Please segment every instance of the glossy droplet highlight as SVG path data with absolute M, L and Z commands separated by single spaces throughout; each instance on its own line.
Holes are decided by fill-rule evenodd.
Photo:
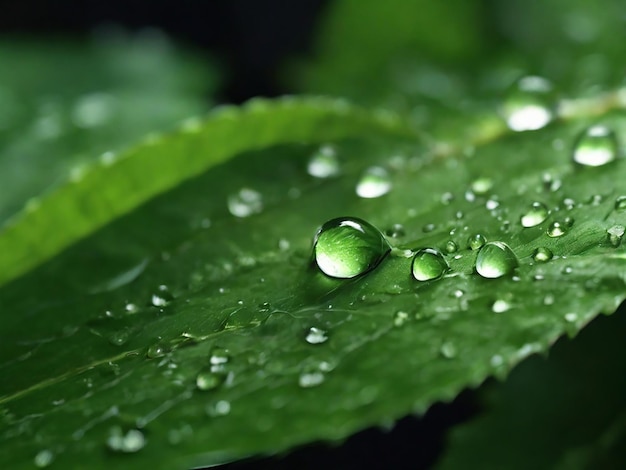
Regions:
M 511 308 L 511 304 L 506 300 L 502 299 L 497 299 L 492 305 L 492 311 L 495 313 L 502 313 L 507 311 Z
M 305 388 L 309 388 L 321 385 L 325 379 L 324 372 L 316 371 L 314 372 L 310 372 L 302 373 L 299 377 L 298 382 L 300 387 Z
M 607 229 L 607 235 L 609 242 L 612 246 L 617 247 L 620 245 L 625 232 L 625 227 L 621 225 L 615 225 Z
M 217 388 L 225 381 L 226 377 L 225 373 L 218 372 L 214 372 L 210 370 L 206 370 L 199 373 L 196 377 L 196 386 L 199 390 L 203 391 L 207 391 L 212 390 Z
M 445 251 L 450 254 L 454 253 L 458 251 L 458 246 L 453 240 L 449 240 L 448 242 L 447 240 L 445 247 Z
M 322 329 L 315 327 L 311 327 L 307 332 L 305 338 L 306 342 L 310 344 L 320 344 L 325 343 L 328 339 L 327 332 Z
M 366 170 L 359 181 L 356 187 L 356 192 L 359 197 L 366 198 L 378 198 L 388 193 L 392 188 L 391 180 L 388 171 L 381 167 L 371 167 Z
M 474 234 L 469 237 L 467 243 L 468 247 L 472 250 L 477 250 L 481 248 L 485 245 L 486 241 L 486 238 L 481 234 Z
M 547 232 L 546 232 L 549 237 L 554 238 L 560 237 L 566 233 L 566 225 L 563 223 L 556 221 L 555 221 L 548 227 Z
M 487 243 L 483 246 L 478 254 L 476 261 L 476 270 L 478 274 L 485 278 L 498 278 L 511 273 L 518 265 L 518 260 L 515 254 L 507 244 L 499 241 Z
M 588 166 L 602 166 L 616 159 L 618 154 L 618 144 L 616 135 L 612 130 L 603 125 L 594 125 L 583 131 L 576 142 L 573 153 L 573 161 L 581 165 Z
M 54 455 L 52 451 L 46 449 L 41 451 L 35 456 L 34 461 L 35 466 L 39 468 L 44 468 L 48 466 L 52 463 L 54 459 Z
M 512 130 L 517 132 L 537 130 L 542 128 L 552 121 L 554 114 L 555 93 L 551 82 L 544 78 L 536 76 L 526 76 L 517 81 L 510 89 L 503 105 L 502 110 L 503 115 L 508 127 Z
M 523 214 L 520 220 L 522 226 L 527 228 L 534 227 L 542 223 L 547 219 L 549 212 L 547 207 L 543 203 L 539 202 L 533 202 L 527 212 Z
M 532 257 L 535 262 L 541 263 L 549 261 L 553 258 L 553 254 L 551 250 L 545 247 L 537 247 L 533 252 Z
M 400 238 L 405 236 L 406 234 L 404 226 L 400 224 L 393 224 L 393 225 L 386 230 L 385 229 L 385 234 L 390 237 L 395 238 Z
M 250 216 L 254 214 L 259 213 L 263 210 L 263 203 L 261 194 L 253 189 L 247 188 L 243 188 L 236 193 L 228 197 L 227 203 L 230 213 L 234 216 L 242 218 Z
M 374 268 L 384 257 L 388 252 L 390 248 L 387 242 L 379 230 L 367 222 L 358 218 L 344 217 L 328 221 L 318 231 L 314 240 L 314 258 L 321 271 L 328 276 L 338 278 L 352 278 L 365 273 Z
M 412 274 L 415 279 L 419 281 L 426 281 L 440 278 L 448 268 L 448 265 L 443 255 L 439 251 L 429 248 L 418 250 L 413 259 L 412 264 Z
M 617 198 L 615 202 L 615 210 L 618 212 L 622 212 L 626 211 L 626 195 L 622 195 Z
M 328 178 L 336 176 L 340 173 L 340 167 L 335 148 L 329 145 L 324 145 L 316 152 L 311 157 L 307 166 L 307 171 L 311 176 L 319 178 Z
M 145 445 L 145 437 L 142 432 L 137 429 L 132 429 L 124 433 L 119 425 L 111 428 L 106 442 L 109 449 L 116 452 L 129 453 L 134 453 L 142 449 Z

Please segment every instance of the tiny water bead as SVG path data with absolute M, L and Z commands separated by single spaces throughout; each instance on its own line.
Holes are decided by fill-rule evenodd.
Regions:
M 452 342 L 451 341 L 447 341 L 442 344 L 440 348 L 440 352 L 443 357 L 447 359 L 452 359 L 456 357 L 457 353 L 457 349 L 456 345 Z
M 492 305 L 492 311 L 495 313 L 502 313 L 507 311 L 511 308 L 511 304 L 506 300 L 502 299 L 497 299 Z
M 415 279 L 419 281 L 426 281 L 440 278 L 446 271 L 449 267 L 443 255 L 438 250 L 428 248 L 418 250 L 413 259 L 412 264 L 412 274 Z
M 378 198 L 388 193 L 393 188 L 389 174 L 385 168 L 376 166 L 367 169 L 363 174 L 356 187 L 356 192 L 359 197 L 366 198 Z
M 355 277 L 365 273 L 377 266 L 391 248 L 379 230 L 369 223 L 361 219 L 350 217 L 341 217 L 326 222 L 318 231 L 315 237 L 313 250 L 316 263 L 322 272 L 330 277 L 347 279 Z
M 555 93 L 551 82 L 542 77 L 536 76 L 527 76 L 518 80 L 510 89 L 503 105 L 502 110 L 503 116 L 509 128 L 516 132 L 537 130 L 544 127 L 554 119 L 554 113 Z
M 471 185 L 471 189 L 475 195 L 484 195 L 491 190 L 493 186 L 493 182 L 490 178 L 486 177 L 482 177 L 473 181 Z
M 333 146 L 327 145 L 322 145 L 311 157 L 307 166 L 307 171 L 311 176 L 319 178 L 328 178 L 336 176 L 341 172 L 336 150 Z
M 454 253 L 458 251 L 458 246 L 453 240 L 449 240 L 448 242 L 447 240 L 445 247 L 445 251 L 450 254 Z
M 481 234 L 473 234 L 468 238 L 467 245 L 471 250 L 477 250 L 481 248 L 485 245 L 486 241 L 486 238 Z
M 607 235 L 609 242 L 612 246 L 617 247 L 620 245 L 625 232 L 625 227 L 621 225 L 615 225 L 607 229 Z
M 544 203 L 538 202 L 533 202 L 530 207 L 521 217 L 520 221 L 522 226 L 526 228 L 534 227 L 544 222 L 547 218 L 549 213 L 548 209 Z
M 406 232 L 404 226 L 400 224 L 393 224 L 393 225 L 386 230 L 385 229 L 385 234 L 390 237 L 393 238 L 400 238 L 405 236 Z
M 219 372 L 214 372 L 210 370 L 206 370 L 199 373 L 196 377 L 196 386 L 199 390 L 203 391 L 207 391 L 212 390 L 217 388 L 224 382 L 226 378 L 226 374 Z
M 626 195 L 622 195 L 617 198 L 615 202 L 615 210 L 618 212 L 622 212 L 626 211 Z
M 122 430 L 120 426 L 116 426 L 111 428 L 106 442 L 109 449 L 116 452 L 129 453 L 134 453 L 140 450 L 144 447 L 146 442 L 145 437 L 142 432 L 137 429 L 131 429 L 125 433 Z
M 565 223 L 562 223 L 558 221 L 554 221 L 548 228 L 546 232 L 549 237 L 554 238 L 560 237 L 566 233 L 566 227 Z
M 551 250 L 545 247 L 537 247 L 533 252 L 532 257 L 535 262 L 537 262 L 541 263 L 549 261 L 553 258 L 553 254 Z
M 518 265 L 518 259 L 510 247 L 501 241 L 487 242 L 479 251 L 476 261 L 476 270 L 478 274 L 485 278 L 498 278 L 511 273 Z
M 574 162 L 584 166 L 602 166 L 616 159 L 618 155 L 618 145 L 617 138 L 613 130 L 603 125 L 593 125 L 582 132 L 574 146 L 573 157 Z
M 409 319 L 409 315 L 407 312 L 403 311 L 397 311 L 394 316 L 393 322 L 394 326 L 395 326 L 399 327 L 404 325 Z
M 229 210 L 232 215 L 241 218 L 248 217 L 254 214 L 259 213 L 263 210 L 263 203 L 261 194 L 253 189 L 247 188 L 242 188 L 236 193 L 228 197 L 227 204 Z
M 168 353 L 168 348 L 165 344 L 161 343 L 156 343 L 152 345 L 147 349 L 146 356 L 151 359 L 162 357 Z
M 305 339 L 307 343 L 315 345 L 325 343 L 328 339 L 327 332 L 322 329 L 315 327 L 311 327 L 307 332 Z
M 317 371 L 309 372 L 303 373 L 299 376 L 298 383 L 300 387 L 305 388 L 309 388 L 321 385 L 325 379 L 323 372 Z

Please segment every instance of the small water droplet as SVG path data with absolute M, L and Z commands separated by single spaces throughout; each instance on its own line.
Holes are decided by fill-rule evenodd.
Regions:
M 564 315 L 564 318 L 567 322 L 572 323 L 578 320 L 578 314 L 574 312 L 569 312 Z
M 356 192 L 359 197 L 366 198 L 377 198 L 386 194 L 392 189 L 391 180 L 388 171 L 381 167 L 370 167 L 363 174 L 356 187 Z
M 214 417 L 225 416 L 229 414 L 231 410 L 231 403 L 225 400 L 220 400 L 212 404 L 207 406 L 206 411 L 209 416 Z
M 549 212 L 547 207 L 543 203 L 539 202 L 533 202 L 528 210 L 522 216 L 520 220 L 522 226 L 527 228 L 534 227 L 540 224 L 546 220 L 548 216 Z
M 316 262 L 321 271 L 330 277 L 341 278 L 352 278 L 365 273 L 377 266 L 389 251 L 389 245 L 378 229 L 367 222 L 357 218 L 343 217 L 328 221 L 320 228 L 315 237 L 313 250 Z
M 493 186 L 493 181 L 489 178 L 483 177 L 479 178 L 472 182 L 471 189 L 475 194 L 480 195 L 484 195 L 491 190 Z
M 566 233 L 566 229 L 565 224 L 557 221 L 555 221 L 548 227 L 547 232 L 546 232 L 548 236 L 554 238 L 559 237 L 565 234 Z
M 622 212 L 626 211 L 626 195 L 622 195 L 617 198 L 615 202 L 615 210 L 618 212 Z
M 608 239 L 612 246 L 617 247 L 621 244 L 622 239 L 625 232 L 625 227 L 621 225 L 615 225 L 607 229 L 607 235 Z
M 499 241 L 486 243 L 480 250 L 476 260 L 476 270 L 478 274 L 485 278 L 498 278 L 511 273 L 518 265 L 518 260 L 514 253 L 508 245 Z
M 161 343 L 155 343 L 149 347 L 146 353 L 146 356 L 151 359 L 162 357 L 166 354 L 168 353 L 168 348 L 165 344 Z
M 121 346 L 125 344 L 130 338 L 132 331 L 130 328 L 124 328 L 112 333 L 109 337 L 109 342 L 116 346 Z
M 196 377 L 196 385 L 198 389 L 202 391 L 206 391 L 213 390 L 219 387 L 226 379 L 226 374 L 219 372 L 215 372 L 210 370 L 200 371 Z
M 425 233 L 429 233 L 432 232 L 436 228 L 435 224 L 429 223 L 427 224 L 426 224 L 422 227 L 422 231 Z
M 340 173 L 340 167 L 335 148 L 329 145 L 323 145 L 319 150 L 312 155 L 308 163 L 307 170 L 311 176 L 319 178 L 328 178 L 336 176 Z
M 448 240 L 445 247 L 445 251 L 450 254 L 455 253 L 458 249 L 458 245 L 452 240 Z
M 495 199 L 490 199 L 486 201 L 485 206 L 487 210 L 493 211 L 499 207 L 500 203 Z
M 229 210 L 232 215 L 241 218 L 248 217 L 254 214 L 260 213 L 263 209 L 262 195 L 258 192 L 249 188 L 242 188 L 236 193 L 228 197 L 227 204 Z
M 54 455 L 52 451 L 46 449 L 37 453 L 34 459 L 34 463 L 36 467 L 41 468 L 47 467 L 51 464 L 54 459 Z
M 576 203 L 574 199 L 570 198 L 564 198 L 562 203 L 564 208 L 567 210 L 571 210 L 574 209 Z
M 161 308 L 167 306 L 174 298 L 168 290 L 167 286 L 161 285 L 158 290 L 158 292 L 152 295 L 151 300 L 151 304 L 155 307 Z
M 211 351 L 209 361 L 212 367 L 212 371 L 222 370 L 224 365 L 229 362 L 230 358 L 229 351 L 226 349 L 219 347 L 214 347 Z M 213 367 L 217 365 L 219 367 Z
M 403 311 L 397 311 L 394 316 L 393 322 L 394 326 L 395 326 L 399 327 L 403 325 L 407 322 L 409 318 L 409 314 L 407 312 Z
M 459 298 L 463 297 L 464 293 L 464 291 L 460 289 L 457 289 L 453 291 L 452 296 L 455 298 Z
M 320 344 L 325 343 L 328 339 L 327 333 L 325 330 L 315 327 L 310 327 L 305 337 L 306 342 L 310 344 Z
M 516 82 L 509 91 L 502 108 L 502 112 L 508 126 L 512 130 L 517 132 L 524 131 L 529 131 L 541 129 L 551 122 L 554 116 L 554 91 L 551 82 L 542 77 L 534 76 L 526 76 Z
M 137 429 L 130 429 L 125 434 L 119 426 L 114 426 L 109 431 L 109 435 L 106 442 L 109 449 L 116 452 L 129 453 L 136 453 L 144 447 L 146 442 L 145 437 L 142 432 Z
M 452 341 L 447 341 L 442 344 L 440 348 L 440 352 L 443 357 L 447 359 L 451 359 L 457 356 L 457 348 L 454 343 L 450 342 Z
M 603 125 L 593 125 L 582 132 L 577 141 L 574 147 L 573 158 L 574 162 L 584 166 L 601 166 L 610 162 L 616 159 L 618 154 L 618 147 L 617 138 L 614 131 Z
M 468 239 L 467 243 L 468 247 L 472 250 L 477 250 L 481 248 L 485 245 L 486 241 L 486 238 L 481 234 L 472 234 Z
M 544 297 L 543 302 L 543 304 L 547 306 L 552 305 L 553 305 L 555 300 L 554 295 L 550 294 L 548 294 Z
M 426 281 L 440 278 L 445 273 L 448 268 L 448 264 L 442 254 L 437 250 L 428 248 L 418 250 L 413 259 L 412 264 L 412 273 L 414 278 L 419 281 Z
M 125 304 L 125 310 L 127 314 L 134 314 L 138 312 L 140 310 L 139 309 L 136 304 L 129 302 Z
M 319 371 L 310 372 L 302 373 L 299 377 L 298 382 L 300 387 L 305 388 L 309 388 L 321 385 L 325 379 L 324 373 Z
M 406 234 L 404 226 L 400 224 L 393 224 L 392 226 L 388 228 L 385 232 L 386 235 L 393 238 L 400 238 L 405 236 Z
M 549 261 L 553 258 L 553 254 L 551 250 L 545 247 L 539 247 L 534 250 L 534 251 L 532 255 L 533 260 L 536 262 L 541 263 Z
M 454 199 L 454 195 L 450 192 L 446 192 L 442 194 L 441 198 L 441 202 L 445 205 L 449 205 Z
M 502 313 L 507 311 L 511 308 L 511 304 L 506 300 L 502 299 L 497 299 L 492 305 L 492 311 L 495 313 Z

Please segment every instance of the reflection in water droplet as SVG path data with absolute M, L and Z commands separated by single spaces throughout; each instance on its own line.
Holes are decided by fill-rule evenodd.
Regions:
M 612 246 L 617 247 L 621 244 L 622 239 L 625 232 L 625 227 L 621 225 L 615 225 L 607 229 L 607 234 L 609 242 Z
M 305 388 L 309 388 L 317 386 L 323 383 L 325 379 L 324 373 L 318 371 L 312 372 L 302 373 L 299 377 L 298 384 L 299 382 L 300 387 Z
M 474 234 L 469 237 L 467 243 L 468 247 L 472 250 L 477 250 L 481 248 L 485 245 L 486 241 L 486 238 L 481 234 Z
M 428 248 L 418 250 L 413 259 L 412 264 L 412 273 L 414 278 L 419 281 L 426 281 L 440 278 L 448 268 L 448 264 L 442 254 L 437 250 Z
M 513 85 L 509 91 L 502 108 L 503 115 L 509 128 L 514 131 L 528 131 L 541 129 L 551 122 L 554 116 L 554 93 L 552 84 L 544 78 L 536 76 L 527 76 L 522 78 Z
M 579 137 L 574 147 L 573 158 L 574 162 L 586 166 L 600 166 L 608 163 L 616 159 L 618 154 L 618 147 L 617 138 L 614 132 L 604 125 L 593 125 L 585 130 Z
M 478 254 L 476 261 L 476 270 L 479 275 L 486 278 L 498 278 L 511 273 L 518 265 L 518 261 L 516 256 L 509 246 L 504 243 L 499 241 L 487 243 L 483 246 Z
M 380 263 L 389 250 L 389 245 L 378 229 L 365 221 L 355 218 L 344 217 L 331 220 L 325 223 L 316 234 L 314 241 L 314 257 L 321 271 L 330 277 L 341 278 L 351 278 L 366 273 Z
M 311 176 L 319 178 L 327 178 L 337 176 L 340 172 L 340 167 L 335 148 L 329 145 L 325 145 L 312 155 L 308 163 L 307 170 Z
M 548 236 L 554 238 L 559 237 L 565 234 L 566 232 L 566 228 L 564 224 L 560 222 L 556 221 L 555 221 L 548 227 L 547 232 L 546 232 Z
M 541 263 L 549 261 L 553 258 L 553 254 L 551 250 L 545 247 L 539 247 L 534 250 L 534 251 L 532 255 L 533 260 L 536 262 Z
M 617 198 L 615 202 L 615 210 L 618 212 L 622 212 L 626 211 L 626 195 L 622 195 Z
M 312 344 L 322 344 L 328 340 L 327 332 L 322 329 L 314 327 L 311 327 L 307 332 L 305 339 L 307 343 Z
M 492 305 L 492 311 L 495 313 L 502 313 L 507 311 L 511 308 L 511 304 L 506 300 L 502 299 L 497 299 Z
M 250 216 L 259 213 L 263 210 L 263 206 L 262 195 L 258 192 L 249 188 L 243 188 L 236 193 L 228 197 L 227 203 L 230 213 L 234 216 L 242 218 Z
M 34 463 L 36 467 L 41 468 L 47 467 L 51 464 L 54 459 L 54 455 L 52 451 L 46 449 L 37 453 L 34 459 Z
M 145 437 L 142 432 L 136 429 L 131 429 L 124 434 L 120 426 L 116 426 L 111 428 L 106 442 L 109 449 L 116 452 L 129 453 L 133 453 L 142 449 L 145 445 Z
M 539 202 L 533 202 L 531 206 L 527 212 L 522 216 L 520 221 L 522 226 L 527 228 L 536 226 L 540 224 L 546 220 L 548 216 L 548 209 L 543 203 Z
M 386 194 L 392 189 L 391 179 L 387 171 L 381 167 L 371 167 L 365 171 L 358 183 L 356 189 L 357 195 L 363 198 L 377 198 Z

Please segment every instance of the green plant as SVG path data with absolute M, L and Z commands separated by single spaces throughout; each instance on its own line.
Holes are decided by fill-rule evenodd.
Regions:
M 622 240 L 626 218 L 624 139 L 626 129 L 623 42 L 614 40 L 623 27 L 618 0 L 601 9 L 576 0 L 528 1 L 513 19 L 492 22 L 471 2 L 362 2 L 336 1 L 321 32 L 320 54 L 314 62 L 292 64 L 290 76 L 303 91 L 342 97 L 303 96 L 251 101 L 243 106 L 214 109 L 207 118 L 186 120 L 177 131 L 152 135 L 139 144 L 89 160 L 112 142 L 121 147 L 147 130 L 117 134 L 117 126 L 93 126 L 93 141 L 61 140 L 32 148 L 35 161 L 45 147 L 55 149 L 54 171 L 68 175 L 49 192 L 39 193 L 51 181 L 38 165 L 28 166 L 21 181 L 6 170 L 17 157 L 3 156 L 2 184 L 29 187 L 23 193 L 8 191 L 0 240 L 0 312 L 2 319 L 0 411 L 0 460 L 5 466 L 174 467 L 215 464 L 251 455 L 276 453 L 313 440 L 340 440 L 359 429 L 420 412 L 494 376 L 504 379 L 519 361 L 545 351 L 564 334 L 573 337 L 601 312 L 612 314 L 624 299 L 625 255 Z M 610 355 L 601 343 L 616 344 L 623 315 L 590 326 L 587 334 L 559 348 L 547 366 L 537 358 L 524 363 L 502 387 L 486 387 L 493 414 L 456 431 L 441 465 L 454 469 L 469 458 L 501 468 L 512 464 L 580 468 L 597 463 L 619 463 L 624 434 L 624 382 L 618 351 Z M 535 386 L 537 410 L 556 410 L 543 421 L 557 423 L 583 400 L 599 413 L 577 413 L 586 432 L 569 434 L 534 453 L 528 460 L 518 459 L 535 430 L 515 406 L 528 383 Z M 571 367 L 572 358 L 610 362 L 605 375 L 587 365 L 599 387 L 565 395 L 558 408 L 550 400 L 562 382 L 541 381 Z M 337 231 L 317 241 L 327 244 L 311 254 L 314 234 L 328 220 L 350 216 L 373 224 L 366 237 Z M 31 114 L 25 113 L 22 122 L 9 113 L 4 120 L 14 126 L 2 138 L 11 145 L 37 145 L 22 136 Z M 184 114 L 197 113 L 197 100 L 181 100 L 177 86 L 156 89 L 147 101 L 172 97 Z M 494 50 L 480 22 L 510 28 L 507 45 Z M 490 454 L 511 415 L 519 441 Z M 325 259 L 333 266 L 320 272 L 320 254 L 331 258 L 347 253 L 350 259 Z M 181 116 L 168 113 L 150 125 L 167 125 Z M 503 14 L 520 5 L 512 1 L 494 7 Z M 191 79 L 182 67 L 175 83 Z M 445 32 L 425 26 L 445 23 Z M 534 31 L 538 17 L 547 25 Z M 92 91 L 91 85 L 67 93 Z M 418 31 L 411 18 L 424 23 Z

